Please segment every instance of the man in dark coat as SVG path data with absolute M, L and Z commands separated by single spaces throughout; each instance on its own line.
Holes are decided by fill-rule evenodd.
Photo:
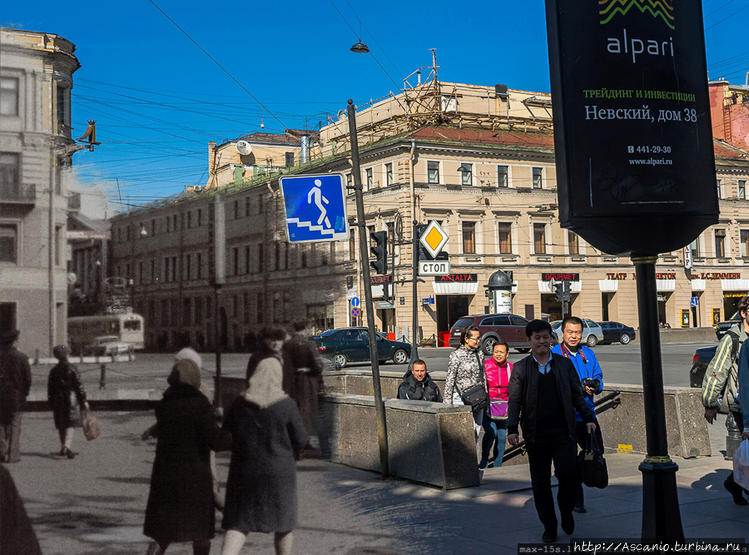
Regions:
M 438 386 L 431 378 L 427 372 L 426 361 L 418 359 L 413 362 L 412 367 L 405 373 L 403 381 L 398 388 L 397 399 L 419 400 L 434 402 L 442 402 L 442 396 Z
M 304 322 L 299 321 L 293 324 L 293 336 L 283 344 L 283 368 L 284 376 L 283 390 L 296 401 L 308 435 L 316 437 L 317 431 L 318 405 L 318 396 L 322 383 L 322 364 L 315 345 L 306 335 Z M 311 443 L 317 443 L 315 438 Z
M 581 416 L 589 433 L 595 432 L 595 416 L 586 402 L 580 380 L 572 363 L 568 359 L 550 352 L 551 327 L 547 321 L 533 320 L 525 327 L 531 348 L 531 354 L 515 364 L 509 383 L 509 399 L 507 429 L 509 444 L 518 445 L 518 422 L 522 426 L 523 436 L 526 442 L 535 505 L 539 518 L 544 526 L 543 542 L 554 542 L 557 537 L 557 518 L 554 506 L 550 481 L 552 460 L 559 485 L 557 498 L 563 531 L 568 534 L 574 533 L 573 503 L 577 481 L 576 458 L 576 409 Z
M 0 332 L 0 462 L 19 462 L 20 456 L 21 410 L 31 388 L 31 373 L 27 355 L 18 351 L 14 346 L 19 334 L 19 330 L 8 330 Z

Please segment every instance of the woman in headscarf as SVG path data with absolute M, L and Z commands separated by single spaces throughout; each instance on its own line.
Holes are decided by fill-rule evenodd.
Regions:
M 53 355 L 59 361 L 50 371 L 48 378 L 48 401 L 53 411 L 54 423 L 59 435 L 61 448 L 59 455 L 71 459 L 77 454 L 71 450 L 75 426 L 81 423 L 80 409 L 88 410 L 89 406 L 86 398 L 86 394 L 77 369 L 68 361 L 68 348 L 64 345 L 58 345 L 53 348 Z
M 207 555 L 210 551 L 210 539 L 214 536 L 215 520 L 213 486 L 209 454 L 210 450 L 227 450 L 230 445 L 230 435 L 220 430 L 216 424 L 213 410 L 208 400 L 200 391 L 200 370 L 193 360 L 186 359 L 176 362 L 168 379 L 169 386 L 156 409 L 158 439 L 151 479 L 151 487 L 146 512 L 144 534 L 154 539 L 160 547 L 156 554 L 163 554 L 170 543 L 192 541 L 194 554 Z
M 277 554 L 290 554 L 293 540 L 292 533 L 297 523 L 296 460 L 308 439 L 296 402 L 283 391 L 282 349 L 286 334 L 283 329 L 267 329 L 262 332 L 262 346 L 253 355 L 248 366 L 249 387 L 243 395 L 237 398 L 226 416 L 223 429 L 232 433 L 232 454 L 226 490 L 226 501 L 222 526 L 226 531 L 221 555 L 234 555 L 239 553 L 249 532 L 275 532 L 274 545 Z

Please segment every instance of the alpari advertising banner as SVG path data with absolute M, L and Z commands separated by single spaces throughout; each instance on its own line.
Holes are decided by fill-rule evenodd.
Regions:
M 708 93 L 701 2 L 694 0 L 546 0 L 560 217 L 563 226 L 573 229 L 602 251 L 618 254 L 654 254 L 675 250 L 690 242 L 707 226 L 717 221 L 718 209 Z

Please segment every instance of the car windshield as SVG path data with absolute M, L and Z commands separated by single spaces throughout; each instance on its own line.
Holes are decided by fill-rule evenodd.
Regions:
M 338 331 L 339 330 L 332 329 L 334 330 L 328 330 L 320 334 L 320 337 L 326 337 L 331 335 Z
M 465 327 L 471 324 L 472 324 L 473 320 L 472 318 L 460 318 L 452 327 L 452 329 L 455 329 Z

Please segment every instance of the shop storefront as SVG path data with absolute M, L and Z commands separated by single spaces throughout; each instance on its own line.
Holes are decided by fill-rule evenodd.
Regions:
M 462 316 L 469 315 L 469 305 L 478 291 L 478 274 L 451 274 L 446 276 L 436 276 L 432 285 L 436 303 L 437 334 L 440 346 L 446 346 L 450 328 Z

